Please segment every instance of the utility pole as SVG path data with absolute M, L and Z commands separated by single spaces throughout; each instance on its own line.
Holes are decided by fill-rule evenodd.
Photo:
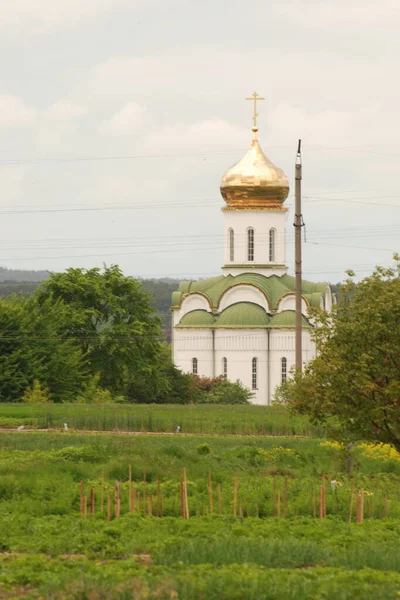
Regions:
M 301 140 L 299 140 L 295 167 L 295 219 L 294 223 L 295 231 L 295 277 L 296 319 L 295 342 L 295 365 L 297 373 L 302 371 L 302 259 L 301 230 L 303 223 L 301 209 L 301 188 L 302 172 L 301 149 Z

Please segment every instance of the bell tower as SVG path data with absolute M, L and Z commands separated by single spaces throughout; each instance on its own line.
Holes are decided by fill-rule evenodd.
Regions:
M 265 100 L 254 93 L 252 97 L 246 99 L 254 102 L 253 126 L 252 130 L 253 138 L 249 149 L 243 158 L 226 172 L 222 178 L 220 190 L 226 206 L 222 208 L 224 219 L 224 274 L 237 275 L 244 272 L 256 272 L 267 276 L 272 274 L 283 275 L 287 270 L 285 263 L 285 225 L 287 209 L 284 204 L 289 192 L 289 184 L 285 173 L 268 159 L 262 150 L 258 141 L 257 114 L 257 100 Z

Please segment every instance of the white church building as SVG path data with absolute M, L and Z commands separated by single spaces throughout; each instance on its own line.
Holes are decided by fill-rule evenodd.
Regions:
M 179 288 L 172 296 L 172 331 L 173 360 L 181 370 L 203 377 L 223 377 L 233 381 L 239 380 L 253 392 L 252 403 L 268 406 L 273 400 L 275 388 L 285 381 L 295 361 L 295 278 L 287 274 L 285 240 L 285 229 L 288 211 L 284 204 L 289 192 L 288 179 L 282 170 L 271 163 L 262 150 L 257 139 L 256 112 L 254 116 L 253 138 L 249 149 L 243 158 L 223 175 L 220 190 L 225 203 L 223 208 L 224 262 L 221 275 L 205 280 L 180 282 Z M 315 357 L 316 350 L 310 334 L 309 307 L 320 307 L 329 311 L 334 300 L 330 286 L 325 283 L 314 283 L 302 280 L 303 364 Z

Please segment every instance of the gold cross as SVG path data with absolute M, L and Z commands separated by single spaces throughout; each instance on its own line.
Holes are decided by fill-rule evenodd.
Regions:
M 259 97 L 258 93 L 254 91 L 251 98 L 246 98 L 246 100 L 249 100 L 254 102 L 254 113 L 252 118 L 255 130 L 257 127 L 257 119 L 258 115 L 257 110 L 257 101 L 264 100 L 266 99 L 264 98 Z

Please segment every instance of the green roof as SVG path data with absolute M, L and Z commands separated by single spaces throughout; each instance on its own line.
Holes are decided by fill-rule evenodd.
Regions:
M 255 304 L 248 302 L 239 302 L 241 303 L 234 304 L 225 309 L 216 320 L 215 324 L 215 328 L 232 328 L 237 329 L 242 328 L 246 329 L 251 328 L 267 328 L 270 318 L 263 308 Z
M 213 309 L 217 309 L 222 296 L 229 289 L 236 285 L 243 284 L 253 285 L 257 288 L 267 297 L 271 310 L 276 310 L 281 298 L 286 294 L 295 292 L 295 278 L 286 274 L 282 276 L 275 275 L 267 276 L 251 272 L 235 276 L 231 275 L 226 276 L 222 275 L 205 280 L 201 280 L 193 282 L 182 282 L 179 287 L 179 292 L 173 294 L 172 303 L 172 307 L 179 307 L 185 295 L 192 293 L 201 293 L 209 299 L 210 304 Z M 326 283 L 315 283 L 302 280 L 302 294 L 307 299 L 311 306 L 319 306 L 321 298 L 328 284 Z
M 190 312 L 183 316 L 180 322 L 177 327 L 197 328 L 201 328 L 203 327 L 208 328 L 214 326 L 215 317 L 210 313 L 205 310 L 198 309 Z
M 270 328 L 277 328 L 275 329 L 283 328 L 294 329 L 296 326 L 296 315 L 295 311 L 291 310 L 286 310 L 288 311 L 283 311 L 276 314 L 272 317 L 268 326 Z M 302 328 L 310 328 L 312 327 L 307 318 L 303 314 L 302 319 Z

